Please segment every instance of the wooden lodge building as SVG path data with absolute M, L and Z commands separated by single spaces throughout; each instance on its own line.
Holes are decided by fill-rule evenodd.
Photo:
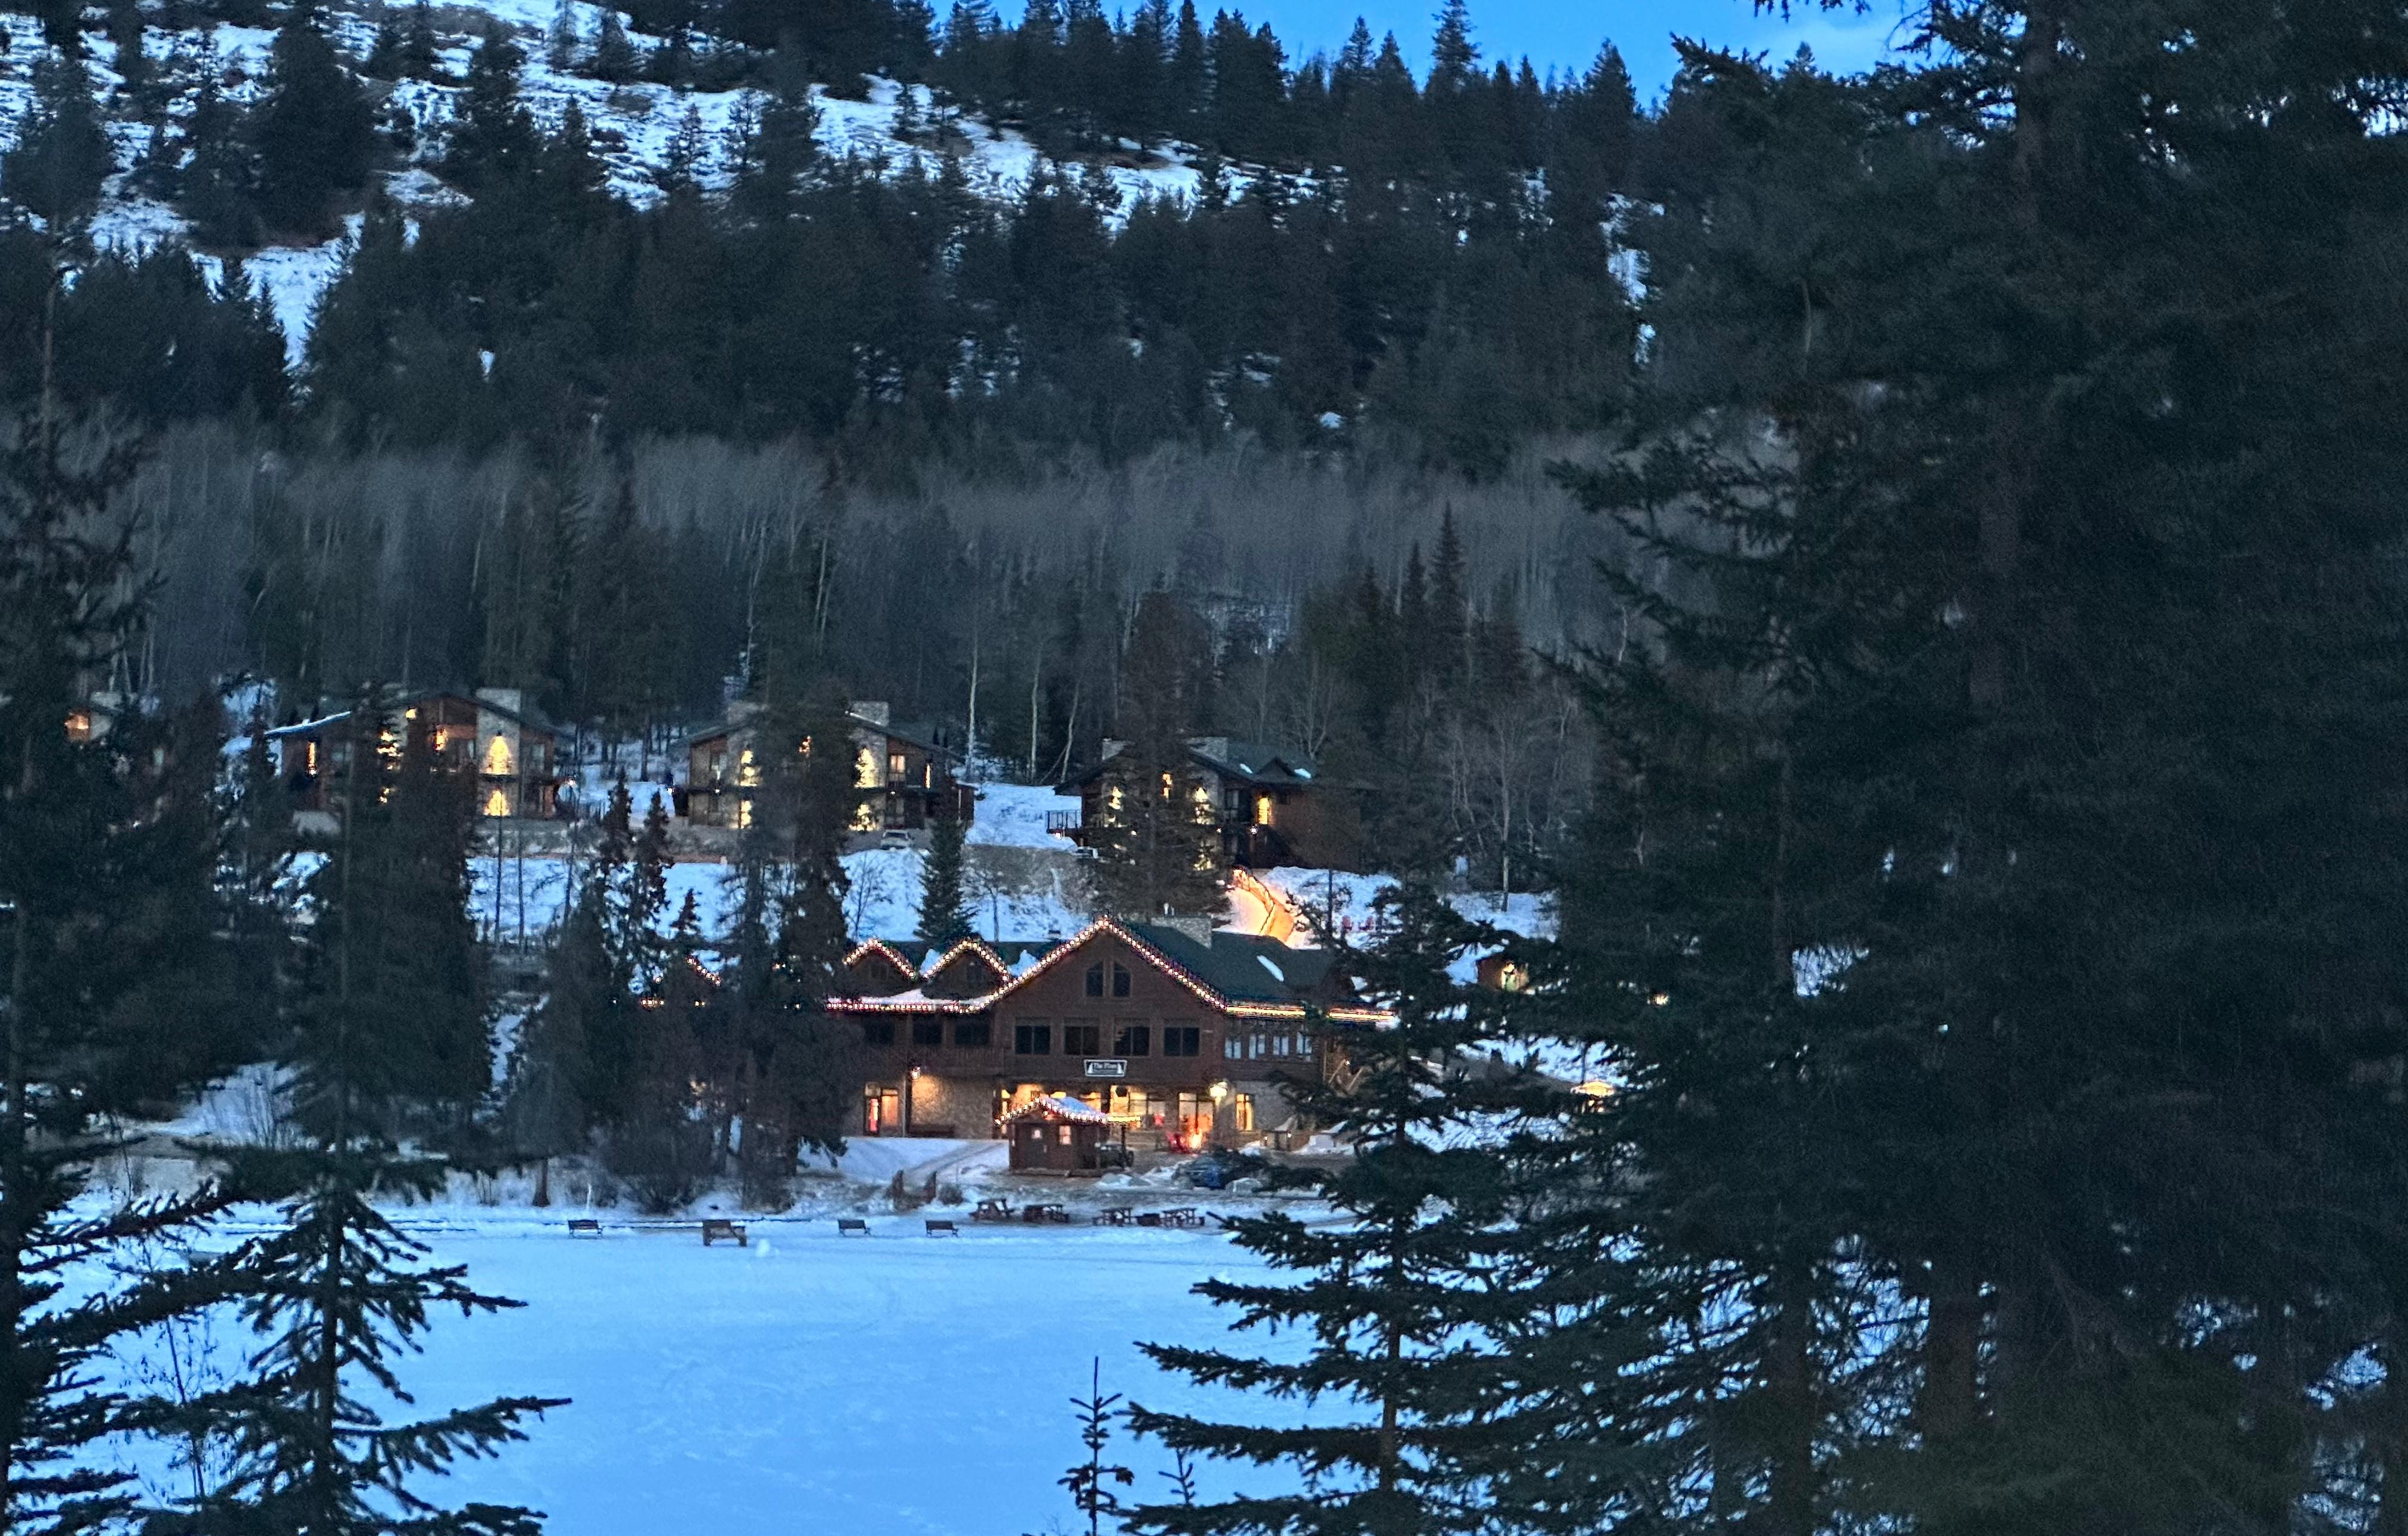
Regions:
M 1102 1113 L 1131 1146 L 1182 1148 L 1306 1132 L 1277 1082 L 1342 1069 L 1341 1054 L 1308 1025 L 1314 1012 L 1336 1025 L 1374 1025 L 1387 1016 L 1360 1003 L 1328 951 L 1289 948 L 1272 940 L 1180 924 L 1136 924 L 1106 919 L 1064 942 L 996 946 L 971 940 L 916 958 L 898 944 L 871 940 L 846 958 L 851 992 L 828 1002 L 830 1012 L 858 1019 L 868 1058 L 861 1133 L 985 1138 L 1002 1135 L 1019 1113 L 1046 1099 L 1069 1099 Z
M 552 819 L 559 813 L 560 781 L 556 777 L 557 733 L 524 705 L 521 690 L 483 687 L 472 695 L 441 689 L 394 695 L 386 705 L 380 735 L 415 749 L 430 745 L 440 763 L 476 776 L 478 810 L 488 818 Z M 280 775 L 299 817 L 330 816 L 337 810 L 350 769 L 352 711 L 345 710 L 268 731 Z
M 1200 779 L 1200 800 L 1208 800 L 1219 826 L 1225 860 L 1240 869 L 1287 867 L 1350 869 L 1361 868 L 1359 786 L 1325 782 L 1310 759 L 1264 745 L 1221 737 L 1200 737 L 1187 741 L 1189 757 Z M 1120 797 L 1129 792 L 1114 761 L 1125 743 L 1107 739 L 1102 762 L 1080 778 L 1059 786 L 1060 793 L 1082 800 L 1079 823 L 1052 828 L 1083 846 L 1116 823 Z
M 936 742 L 933 731 L 891 724 L 885 702 L 854 702 L 847 713 L 853 727 L 855 787 L 864 792 L 852 831 L 858 837 L 923 834 L 932 822 L 948 813 L 967 821 L 975 813 L 974 792 L 956 782 L 953 754 Z M 727 721 L 687 737 L 688 769 L 682 815 L 697 825 L 739 828 L 750 825 L 753 794 L 761 781 L 756 704 L 738 701 Z

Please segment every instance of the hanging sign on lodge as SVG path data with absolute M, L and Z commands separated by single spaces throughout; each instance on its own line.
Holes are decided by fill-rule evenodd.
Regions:
M 1121 1058 L 1087 1059 L 1084 1063 L 1084 1075 L 1089 1078 L 1123 1078 L 1126 1076 L 1127 1061 Z

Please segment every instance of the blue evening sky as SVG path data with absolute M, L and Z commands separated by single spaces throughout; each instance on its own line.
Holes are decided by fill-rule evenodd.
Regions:
M 1748 0 L 1469 0 L 1474 40 L 1490 65 L 1499 56 L 1515 63 L 1526 53 L 1542 79 L 1551 65 L 1583 72 L 1609 37 L 1620 48 L 1643 104 L 1660 95 L 1678 65 L 1669 38 L 1675 33 L 1724 46 L 1770 52 L 1778 63 L 1806 42 L 1828 69 L 1851 71 L 1873 63 L 1899 24 L 1900 0 L 1870 0 L 1870 10 L 1824 12 L 1814 0 L 1793 0 L 1791 21 L 1756 13 Z M 1317 50 L 1335 55 L 1358 14 L 1367 19 L 1375 38 L 1392 30 L 1418 73 L 1425 69 L 1437 0 L 1196 0 L 1208 22 L 1214 9 L 1236 6 L 1251 22 L 1268 22 L 1297 63 Z M 1018 7 L 1007 4 L 996 8 L 1014 16 Z

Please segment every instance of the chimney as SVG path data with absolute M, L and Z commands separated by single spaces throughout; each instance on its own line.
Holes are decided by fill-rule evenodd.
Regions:
M 476 697 L 480 701 L 514 714 L 523 712 L 523 691 L 516 688 L 480 687 L 476 690 Z
M 853 701 L 850 706 L 851 712 L 861 719 L 881 727 L 890 726 L 890 704 L 886 701 Z

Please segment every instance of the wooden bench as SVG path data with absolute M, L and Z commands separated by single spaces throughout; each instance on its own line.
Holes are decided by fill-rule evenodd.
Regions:
M 958 1228 L 954 1220 L 940 1218 L 928 1218 L 924 1223 L 927 1235 L 933 1237 L 942 1235 L 959 1236 Z
M 572 1237 L 587 1237 L 599 1239 L 601 1232 L 598 1218 L 569 1218 L 566 1223 L 567 1233 Z
M 1098 1213 L 1096 1219 L 1097 1225 L 1126 1227 L 1132 1223 L 1133 1208 L 1128 1206 L 1105 1207 Z
M 1013 1213 L 1008 1201 L 1000 1199 L 980 1199 L 970 1216 L 973 1222 L 1009 1222 Z
M 706 1247 L 723 1240 L 735 1242 L 740 1246 L 749 1246 L 747 1229 L 744 1225 L 727 1219 L 707 1218 L 702 1221 L 702 1238 Z
M 836 1219 L 840 1237 L 854 1235 L 867 1237 L 872 1235 L 865 1218 L 841 1217 Z

